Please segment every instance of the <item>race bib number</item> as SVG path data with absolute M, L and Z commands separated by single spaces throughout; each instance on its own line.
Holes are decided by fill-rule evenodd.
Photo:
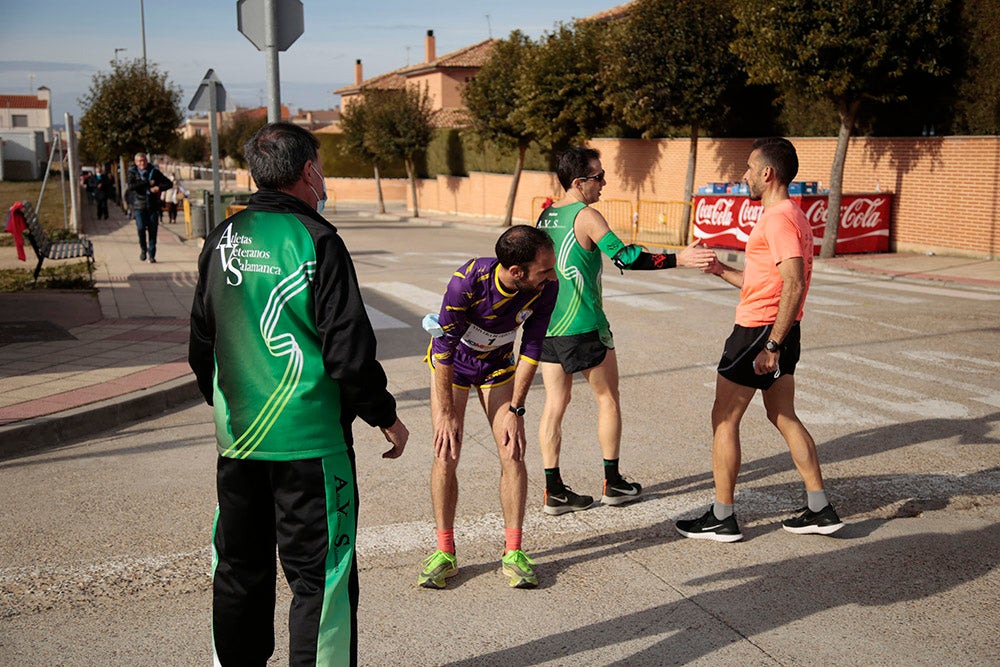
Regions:
M 487 352 L 511 343 L 515 340 L 517 329 L 501 333 L 497 333 L 489 332 L 471 323 L 461 340 L 466 346 L 478 352 Z

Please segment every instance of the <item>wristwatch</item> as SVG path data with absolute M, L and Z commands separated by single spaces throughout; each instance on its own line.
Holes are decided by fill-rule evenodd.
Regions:
M 770 338 L 765 344 L 765 348 L 768 352 L 773 353 L 779 352 L 781 348 L 780 349 L 780 344 Z
M 526 412 L 526 408 L 523 406 L 516 407 L 510 404 L 509 408 L 510 412 L 514 413 L 517 417 L 523 417 Z

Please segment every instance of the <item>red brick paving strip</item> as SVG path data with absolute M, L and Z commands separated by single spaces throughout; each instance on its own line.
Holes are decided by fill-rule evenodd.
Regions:
M 28 401 L 0 408 L 0 426 L 60 412 L 138 391 L 145 390 L 184 376 L 191 372 L 185 357 L 177 360 L 111 380 L 42 398 Z

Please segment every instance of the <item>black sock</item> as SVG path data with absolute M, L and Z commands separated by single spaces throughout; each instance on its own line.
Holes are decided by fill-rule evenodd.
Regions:
M 603 462 L 604 465 L 605 479 L 610 482 L 616 482 L 620 480 L 621 476 L 619 472 L 619 459 L 610 460 L 604 459 Z
M 559 467 L 545 468 L 546 490 L 551 493 L 559 493 L 563 491 L 564 485 L 561 479 L 560 471 Z

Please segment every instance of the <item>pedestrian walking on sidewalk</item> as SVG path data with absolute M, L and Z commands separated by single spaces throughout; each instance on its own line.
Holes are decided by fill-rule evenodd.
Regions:
M 144 262 L 148 258 L 151 263 L 156 263 L 156 247 L 160 208 L 161 206 L 160 193 L 171 187 L 171 181 L 154 166 L 150 165 L 145 153 L 137 153 L 134 158 L 134 163 L 129 169 L 127 175 L 127 184 L 138 234 L 140 250 L 140 260 Z
M 94 197 L 96 202 L 97 218 L 107 220 L 109 216 L 108 213 L 108 202 L 114 195 L 114 183 L 112 178 L 107 174 L 105 174 L 102 167 L 97 167 L 94 177 Z
M 706 270 L 741 289 L 735 325 L 719 362 L 714 406 L 712 410 L 713 443 L 712 461 L 716 501 L 701 518 L 676 521 L 675 528 L 686 537 L 732 542 L 743 539 L 734 512 L 734 493 L 741 462 L 740 421 L 757 391 L 761 390 L 768 419 L 778 428 L 805 483 L 808 504 L 782 523 L 785 530 L 799 534 L 831 534 L 844 526 L 826 496 L 814 440 L 796 415 L 794 404 L 795 382 L 793 373 L 800 355 L 800 323 L 811 279 L 813 262 L 813 233 L 803 211 L 788 197 L 788 185 L 799 171 L 795 147 L 785 138 L 767 138 L 754 141 L 744 177 L 751 200 L 763 203 L 763 213 L 749 235 L 745 252 L 745 266 L 742 272 L 715 259 Z
M 387 378 L 376 357 L 376 339 L 363 302 L 351 258 L 337 230 L 317 212 L 326 200 L 317 140 L 310 132 L 290 123 L 270 123 L 253 135 L 244 148 L 251 174 L 260 189 L 251 198 L 248 208 L 223 221 L 206 239 L 199 261 L 199 277 L 192 309 L 189 360 L 206 401 L 213 406 L 217 444 L 217 509 L 213 535 L 214 556 L 212 633 L 216 665 L 264 665 L 273 653 L 276 573 L 275 548 L 293 595 L 288 617 L 290 665 L 354 665 L 357 659 L 358 568 L 355 551 L 358 503 L 352 425 L 357 417 L 380 429 L 391 446 L 382 458 L 398 458 L 403 452 L 409 433 L 397 416 L 395 399 L 387 390 Z

